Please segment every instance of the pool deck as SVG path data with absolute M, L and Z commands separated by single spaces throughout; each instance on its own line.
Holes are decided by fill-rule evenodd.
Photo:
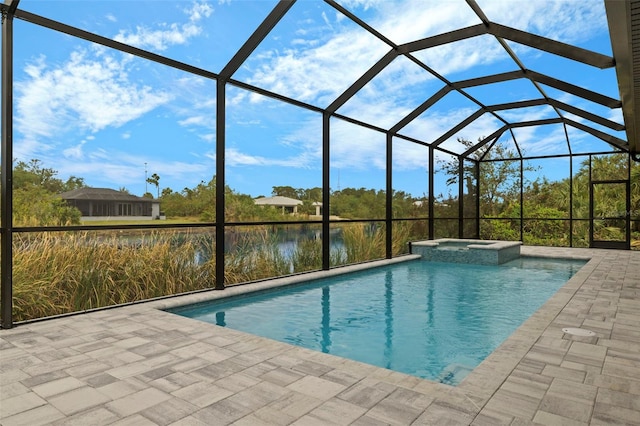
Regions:
M 167 313 L 156 309 L 177 302 L 175 298 L 21 325 L 9 330 L 0 330 L 0 425 L 15 425 L 253 425 L 531 425 L 640 425 L 640 252 L 522 246 L 523 255 L 576 257 L 592 259 L 564 286 L 456 388 L 369 365 L 289 345 Z M 181 304 L 211 296 L 245 291 L 247 285 L 226 290 L 180 297 Z M 562 333 L 564 327 L 580 327 L 597 333 L 591 338 Z

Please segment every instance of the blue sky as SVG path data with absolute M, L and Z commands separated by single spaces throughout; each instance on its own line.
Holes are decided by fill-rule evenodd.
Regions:
M 210 180 L 215 172 L 215 82 L 21 21 L 15 20 L 14 157 L 18 160 L 40 159 L 45 167 L 57 169 L 61 178 L 80 176 L 92 187 L 125 187 L 137 196 L 156 189 L 145 184 L 145 172 L 160 175 L 160 187 L 178 191 Z M 129 0 L 95 1 L 21 0 L 22 9 L 218 73 L 275 5 L 276 1 L 147 1 Z M 299 0 L 232 78 L 320 107 L 326 107 L 390 49 L 330 6 L 316 0 Z M 270 194 L 272 186 L 321 187 L 321 115 L 235 87 L 227 86 L 226 178 L 231 189 L 254 196 Z M 491 21 L 606 54 L 612 55 L 603 1 L 509 1 L 485 0 L 477 2 Z M 398 45 L 481 22 L 463 0 L 431 1 L 348 0 L 339 2 Z M 443 87 L 443 83 L 406 58 L 399 57 L 339 109 L 338 113 L 385 128 L 389 128 Z M 331 189 L 350 187 L 384 189 L 385 135 L 335 118 L 331 123 Z M 494 37 L 486 35 L 414 53 L 415 57 L 452 82 L 517 69 Z M 601 70 L 508 41 L 508 45 L 528 68 L 618 99 L 614 69 Z M 451 92 L 400 132 L 427 142 L 433 141 L 479 108 L 459 93 Z M 427 192 L 427 149 L 396 138 L 394 145 L 393 187 L 419 197 Z M 567 146 L 562 125 L 516 128 L 514 134 L 526 155 L 566 154 Z M 467 89 L 468 94 L 488 105 L 542 97 L 528 80 L 520 80 Z M 487 113 L 441 145 L 458 154 L 464 150 L 456 140 L 457 136 L 476 141 L 498 129 L 502 123 Z M 548 96 L 622 123 L 622 113 L 543 85 Z M 569 128 L 573 153 L 608 150 L 608 145 L 583 132 Z M 520 121 L 555 117 L 552 107 L 542 106 L 500 112 L 505 120 Z M 614 132 L 578 117 L 567 116 L 625 140 L 624 132 Z M 557 168 L 558 161 L 549 161 L 548 175 L 565 177 L 568 172 Z M 445 194 L 444 177 L 438 176 L 436 192 Z M 500 142 L 511 148 L 514 143 L 507 134 Z

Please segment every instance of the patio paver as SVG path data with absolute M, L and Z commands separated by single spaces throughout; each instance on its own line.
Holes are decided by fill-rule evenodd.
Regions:
M 0 331 L 0 425 L 52 425 L 114 424 L 119 425 L 314 425 L 410 425 L 521 425 L 530 424 L 569 425 L 640 424 L 640 252 L 539 247 L 522 247 L 525 255 L 590 258 L 590 262 L 460 384 L 453 387 L 189 319 L 158 310 L 166 306 L 245 292 L 250 289 L 278 285 L 277 281 L 230 288 L 222 292 L 208 292 L 21 325 L 13 329 Z M 596 332 L 592 338 L 563 334 L 563 327 L 582 327 Z

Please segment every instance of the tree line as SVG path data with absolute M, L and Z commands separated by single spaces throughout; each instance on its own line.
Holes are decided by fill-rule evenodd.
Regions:
M 625 179 L 631 174 L 631 218 L 640 219 L 640 165 L 633 162 L 629 173 L 628 155 L 593 156 L 591 172 L 587 156 L 579 165 L 573 176 L 552 182 L 537 173 L 537 169 L 524 162 L 524 175 L 536 178 L 522 182 L 523 193 L 520 197 L 520 161 L 513 152 L 497 145 L 488 152 L 484 148 L 475 152 L 476 159 L 503 158 L 507 161 L 485 161 L 479 165 L 480 185 L 479 198 L 481 218 L 493 218 L 482 222 L 482 237 L 494 239 L 520 239 L 520 226 L 513 219 L 518 219 L 523 211 L 525 233 L 529 239 L 528 243 L 568 245 L 567 224 L 559 219 L 589 219 L 589 192 L 590 172 L 592 180 Z M 60 193 L 87 186 L 83 177 L 71 176 L 65 180 L 59 178 L 56 170 L 45 167 L 40 160 L 34 159 L 28 162 L 17 161 L 13 174 L 14 226 L 59 226 L 80 224 L 80 211 L 67 205 L 59 196 Z M 168 218 L 186 218 L 197 221 L 214 222 L 216 218 L 216 178 L 179 191 L 159 187 L 160 176 L 154 173 L 147 181 L 155 186 L 162 209 Z M 386 215 L 386 191 L 367 188 L 344 188 L 330 193 L 330 214 L 347 219 L 384 219 Z M 251 195 L 239 193 L 225 186 L 226 222 L 279 221 L 283 219 L 280 209 L 256 205 Z M 435 195 L 434 218 L 457 218 L 459 214 L 458 183 L 458 159 L 439 161 L 436 172 L 445 177 L 450 193 Z M 290 186 L 273 186 L 271 195 L 299 199 L 303 204 L 298 208 L 299 216 L 293 217 L 288 216 L 286 220 L 305 220 L 316 211 L 314 203 L 322 201 L 322 188 L 297 188 Z M 428 196 L 415 197 L 403 191 L 394 191 L 392 195 L 393 218 L 416 218 L 428 216 Z M 612 189 L 602 188 L 594 192 L 595 217 L 604 217 L 627 212 L 624 198 Z M 465 219 L 475 217 L 476 187 L 475 168 L 471 162 L 465 162 L 463 166 L 464 192 L 463 198 Z M 439 235 L 457 236 L 457 222 L 441 221 Z M 605 233 L 622 232 L 612 223 L 601 222 L 598 228 Z M 632 230 L 640 240 L 640 220 L 632 223 Z M 472 146 L 471 141 L 459 140 L 464 146 Z M 152 193 L 145 193 L 145 197 L 153 198 Z

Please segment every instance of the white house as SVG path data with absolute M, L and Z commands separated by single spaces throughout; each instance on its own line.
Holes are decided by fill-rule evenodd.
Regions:
M 275 196 L 273 197 L 261 197 L 254 200 L 256 205 L 277 207 L 282 209 L 282 214 L 298 214 L 298 206 L 303 205 L 303 202 L 299 200 L 287 197 L 281 196 Z

